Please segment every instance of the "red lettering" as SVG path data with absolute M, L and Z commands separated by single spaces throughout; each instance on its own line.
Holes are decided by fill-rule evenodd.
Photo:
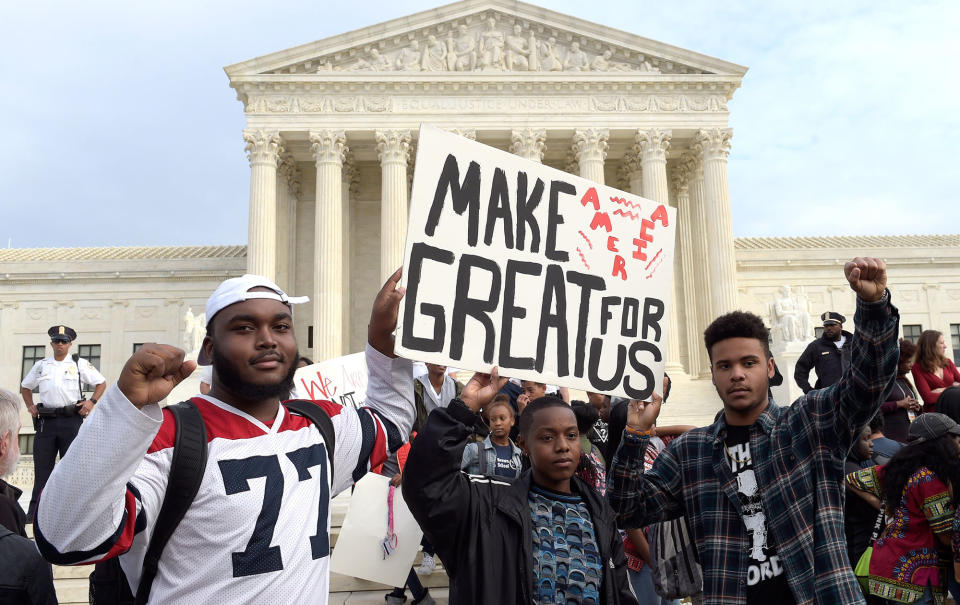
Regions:
M 607 250 L 614 252 L 618 252 L 616 245 L 618 241 L 618 238 L 613 236 L 609 236 L 607 243 Z
M 300 379 L 304 391 L 308 394 L 308 399 L 313 400 L 331 400 L 337 389 L 335 386 L 331 387 L 332 379 L 325 379 L 318 371 L 316 374 L 320 382 L 319 385 L 311 379 L 308 384 L 306 380 Z M 322 397 L 315 396 L 315 390 L 319 390 Z
M 625 260 L 621 255 L 616 255 L 614 259 L 614 265 L 613 267 L 612 276 L 616 276 L 619 274 L 622 280 L 627 280 L 627 274 L 625 268 Z
M 641 261 L 645 261 L 647 257 L 643 250 L 647 245 L 647 241 L 638 238 L 634 238 L 632 243 L 636 246 L 636 250 L 632 254 L 633 258 Z
M 651 215 L 651 221 L 655 221 L 659 220 L 664 227 L 668 226 L 668 215 L 664 206 L 665 205 L 660 204 L 657 208 Z
M 648 229 L 652 229 L 655 227 L 655 223 L 651 221 L 646 219 L 642 219 L 641 226 L 640 239 L 644 240 L 647 242 L 653 242 L 653 236 L 647 232 Z
M 585 207 L 588 203 L 593 205 L 595 211 L 599 211 L 600 207 L 598 195 L 595 188 L 591 187 L 585 194 L 581 200 L 581 204 Z
M 596 212 L 592 220 L 590 227 L 592 230 L 596 230 L 598 226 L 603 226 L 608 233 L 612 231 L 612 226 L 611 221 L 607 213 Z

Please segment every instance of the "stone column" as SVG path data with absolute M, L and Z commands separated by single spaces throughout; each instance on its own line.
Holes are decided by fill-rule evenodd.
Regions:
M 375 138 L 382 171 L 381 192 L 381 240 L 380 269 L 382 283 L 402 264 L 408 216 L 407 183 L 407 166 L 411 137 L 410 129 L 375 130 Z
M 343 204 L 342 212 L 343 222 L 342 234 L 344 234 L 342 255 L 343 313 L 342 321 L 343 341 L 343 350 L 345 354 L 354 352 L 351 346 L 351 313 L 352 309 L 351 264 L 352 255 L 351 246 L 352 205 L 356 198 L 359 184 L 359 175 L 352 152 L 348 152 L 345 157 L 342 173 L 342 183 L 341 192 Z
M 694 259 L 695 240 L 693 235 L 695 221 L 690 194 L 690 166 L 682 157 L 672 174 L 676 194 L 678 213 L 677 224 L 678 228 L 677 235 L 683 287 L 683 309 L 682 318 L 678 323 L 682 325 L 686 344 L 688 361 L 687 373 L 691 376 L 699 376 L 703 370 L 699 351 L 703 346 L 699 337 L 703 330 L 697 330 L 697 299 L 699 291 L 695 278 Z
M 696 351 L 699 358 L 700 378 L 710 378 L 710 361 L 702 339 L 703 332 L 712 320 L 711 285 L 708 265 L 709 251 L 707 240 L 708 227 L 704 203 L 702 161 L 698 152 L 687 152 L 681 158 L 688 172 L 692 227 L 692 242 L 691 249 L 693 261 L 693 271 L 689 279 L 697 293 L 695 316 L 691 316 L 692 329 L 695 333 L 697 341 Z
M 277 189 L 276 250 L 276 283 L 288 293 L 294 293 L 294 280 L 292 255 L 296 248 L 290 244 L 296 242 L 296 208 L 297 200 L 294 190 L 297 169 L 292 154 L 286 154 L 281 157 L 278 169 Z
M 642 174 L 642 196 L 665 205 L 669 204 L 669 194 L 666 167 L 666 152 L 670 145 L 672 131 L 655 128 L 646 130 L 640 130 L 636 133 L 634 151 L 640 159 Z M 666 372 L 673 374 L 683 373 L 683 368 L 680 359 L 680 346 L 681 338 L 679 320 L 679 309 L 682 302 L 677 292 L 680 278 L 679 247 L 675 239 L 674 262 L 674 283 L 670 315 L 669 319 L 670 323 L 666 348 Z
M 631 147 L 624 155 L 621 166 L 622 176 L 624 182 L 623 189 L 643 197 L 642 181 L 642 168 L 639 156 Z
M 277 131 L 246 130 L 242 133 L 251 169 L 251 177 L 249 205 L 247 272 L 264 276 L 272 280 L 276 272 L 276 252 L 277 170 L 279 158 L 283 151 L 282 141 Z
M 310 133 L 311 148 L 316 164 L 316 197 L 314 243 L 315 272 L 312 301 L 313 305 L 313 332 L 314 336 L 313 361 L 318 362 L 342 356 L 342 335 L 343 281 L 343 247 L 342 166 L 347 151 L 344 130 L 322 130 Z
M 696 139 L 703 161 L 704 205 L 706 216 L 709 274 L 711 282 L 711 310 L 714 318 L 737 308 L 736 269 L 727 170 L 727 161 L 732 133 L 730 129 L 699 130 Z
M 577 129 L 574 134 L 573 143 L 573 152 L 578 163 L 580 176 L 600 184 L 604 184 L 604 163 L 608 149 L 609 129 Z
M 511 134 L 511 144 L 509 149 L 511 153 L 535 162 L 542 163 L 543 156 L 546 148 L 546 129 L 522 128 L 524 129 L 514 129 Z

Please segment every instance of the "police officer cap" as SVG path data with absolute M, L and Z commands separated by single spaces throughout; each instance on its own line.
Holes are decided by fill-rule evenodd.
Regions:
M 64 325 L 57 325 L 52 327 L 48 330 L 48 334 L 52 340 L 60 340 L 70 342 L 74 341 L 77 337 L 76 331 Z
M 843 324 L 846 320 L 844 316 L 836 312 L 825 312 L 820 316 L 824 326 L 836 323 Z

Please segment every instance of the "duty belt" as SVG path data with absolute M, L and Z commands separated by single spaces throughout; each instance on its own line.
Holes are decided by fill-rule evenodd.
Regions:
M 38 407 L 38 416 L 41 418 L 68 417 L 73 416 L 79 413 L 77 408 L 75 405 L 71 405 L 59 407 L 43 407 L 42 405 Z

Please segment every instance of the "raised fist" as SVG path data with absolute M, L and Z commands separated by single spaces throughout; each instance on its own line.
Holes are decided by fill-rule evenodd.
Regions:
M 196 367 L 196 361 L 184 361 L 184 351 L 173 346 L 150 343 L 142 346 L 126 363 L 117 382 L 118 387 L 132 404 L 141 409 L 145 405 L 159 402 L 171 392 L 173 388 L 192 373 Z
M 885 262 L 881 259 L 856 257 L 851 261 L 845 263 L 844 272 L 852 290 L 854 290 L 861 299 L 867 302 L 874 302 L 881 299 L 886 289 L 887 279 Z

